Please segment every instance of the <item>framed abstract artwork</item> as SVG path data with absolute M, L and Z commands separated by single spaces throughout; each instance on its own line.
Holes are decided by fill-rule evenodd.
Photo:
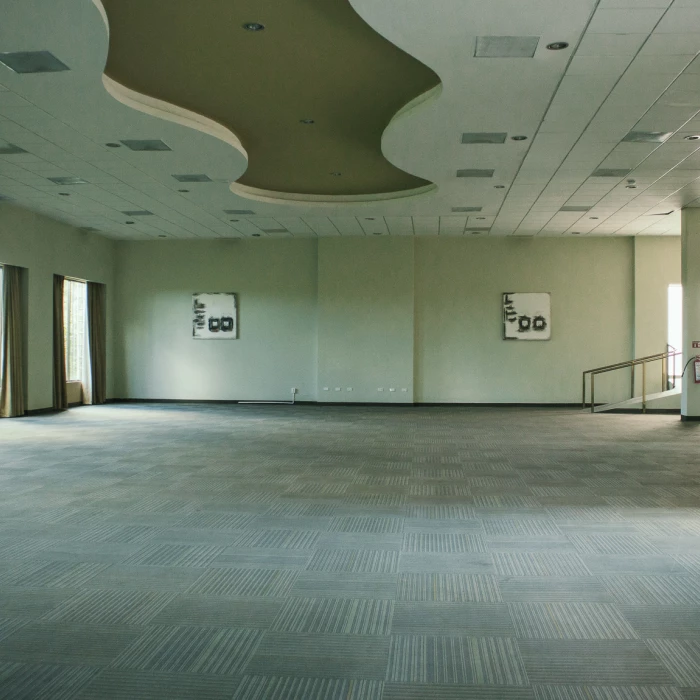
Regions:
M 503 293 L 503 318 L 504 340 L 526 340 L 533 341 L 551 339 L 551 301 L 549 293 L 511 293 Z
M 236 293 L 194 293 L 193 298 L 193 304 L 192 337 L 196 339 L 221 340 L 230 340 L 238 338 L 238 309 Z

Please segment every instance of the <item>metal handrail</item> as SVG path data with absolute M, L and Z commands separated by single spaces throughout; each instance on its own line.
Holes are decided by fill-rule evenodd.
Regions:
M 667 348 L 673 348 L 664 352 L 592 369 L 582 372 L 582 408 L 586 409 L 586 375 L 590 373 L 591 395 L 591 413 L 595 412 L 595 401 L 594 397 L 595 375 L 626 368 L 631 368 L 631 398 L 634 398 L 635 390 L 635 367 L 642 364 L 642 411 L 646 413 L 646 366 L 648 362 L 662 361 L 661 380 L 662 389 L 668 386 L 668 359 L 673 358 L 675 368 L 675 358 L 683 354 L 668 344 Z M 675 387 L 675 370 L 674 372 L 674 389 Z

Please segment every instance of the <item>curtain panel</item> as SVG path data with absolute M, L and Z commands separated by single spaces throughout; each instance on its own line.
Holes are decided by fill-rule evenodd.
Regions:
M 53 409 L 58 410 L 63 410 L 68 408 L 66 384 L 65 340 L 63 303 L 65 278 L 60 275 L 54 275 L 53 292 Z
M 92 404 L 104 404 L 106 400 L 107 375 L 106 370 L 106 289 L 104 284 L 87 282 L 88 306 L 89 355 L 91 371 Z
M 0 373 L 0 418 L 24 416 L 26 406 L 25 390 L 24 341 L 21 296 L 21 268 L 5 265 L 3 269 L 3 306 L 2 321 L 3 325 Z

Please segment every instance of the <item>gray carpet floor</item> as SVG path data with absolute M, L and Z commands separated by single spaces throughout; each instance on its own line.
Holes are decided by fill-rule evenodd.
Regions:
M 21 700 L 700 700 L 700 424 L 683 424 L 674 416 L 595 415 L 550 409 L 113 405 L 0 423 L 0 699 Z

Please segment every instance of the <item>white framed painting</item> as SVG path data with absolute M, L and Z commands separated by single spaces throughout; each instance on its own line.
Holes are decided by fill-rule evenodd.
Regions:
M 509 340 L 525 340 L 529 341 L 546 340 L 551 339 L 551 302 L 550 293 L 503 293 L 503 317 L 504 339 Z
M 196 339 L 219 340 L 230 340 L 238 338 L 238 310 L 236 293 L 194 293 L 193 298 L 193 307 L 192 336 Z

